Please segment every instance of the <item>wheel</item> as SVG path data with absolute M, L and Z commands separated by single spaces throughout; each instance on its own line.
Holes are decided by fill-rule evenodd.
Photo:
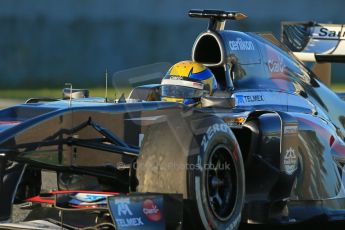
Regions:
M 184 229 L 237 229 L 240 222 L 245 192 L 244 169 L 241 153 L 236 140 L 230 128 L 223 122 L 216 118 L 208 119 L 197 119 L 192 122 L 185 121 L 164 123 L 150 127 L 146 133 L 137 163 L 137 178 L 139 183 L 137 191 L 142 192 L 182 193 L 184 197 Z

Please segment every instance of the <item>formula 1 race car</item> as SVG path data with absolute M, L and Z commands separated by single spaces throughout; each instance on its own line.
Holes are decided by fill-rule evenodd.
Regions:
M 344 28 L 340 25 L 329 25 L 313 23 L 296 23 L 284 24 L 282 43 L 271 35 L 224 30 L 226 20 L 240 20 L 246 17 L 243 13 L 212 10 L 190 10 L 190 17 L 209 19 L 208 29 L 197 37 L 192 50 L 192 60 L 203 64 L 212 70 L 220 88 L 214 95 L 201 98 L 200 107 L 190 107 L 177 103 L 160 101 L 158 84 L 141 85 L 134 88 L 127 99 L 123 96 L 114 102 L 96 98 L 88 98 L 86 90 L 66 90 L 64 100 L 30 99 L 27 103 L 0 110 L 0 211 L 1 229 L 39 228 L 74 229 L 237 229 L 240 223 L 260 223 L 291 224 L 317 219 L 332 221 L 345 219 L 345 170 L 345 104 L 341 97 L 329 89 L 302 61 L 327 62 L 343 62 L 345 58 Z M 47 171 L 56 172 L 57 191 L 41 191 L 42 173 Z M 12 207 L 18 204 L 31 211 L 24 221 L 19 223 L 12 217 Z M 139 82 L 137 75 L 115 81 Z

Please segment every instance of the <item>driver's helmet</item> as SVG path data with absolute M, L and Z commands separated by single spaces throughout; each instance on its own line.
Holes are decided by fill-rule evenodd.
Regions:
M 182 103 L 188 105 L 193 105 L 199 103 L 202 96 L 208 95 L 212 96 L 214 92 L 217 88 L 217 83 L 215 78 L 212 72 L 206 67 L 202 64 L 196 62 L 190 61 L 181 61 L 172 66 L 166 74 L 161 83 L 161 95 L 163 101 L 176 102 Z

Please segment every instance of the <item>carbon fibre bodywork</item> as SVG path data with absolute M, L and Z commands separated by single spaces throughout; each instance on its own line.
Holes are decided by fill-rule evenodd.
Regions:
M 67 100 L 18 105 L 0 111 L 0 167 L 1 171 L 0 192 L 0 220 L 8 220 L 11 215 L 11 207 L 14 200 L 22 198 L 18 195 L 25 184 L 21 179 L 30 168 L 89 175 L 109 180 L 107 185 L 123 193 L 135 191 L 136 186 L 135 175 L 132 164 L 141 152 L 141 143 L 149 127 L 158 123 L 168 123 L 174 130 L 180 128 L 188 130 L 191 134 L 185 138 L 176 137 L 181 145 L 190 147 L 196 144 L 194 137 L 207 132 L 193 127 L 195 120 L 199 123 L 210 118 L 221 120 L 231 129 L 241 150 L 245 167 L 245 203 L 242 213 L 242 221 L 250 223 L 277 223 L 284 224 L 305 221 L 325 215 L 327 220 L 345 220 L 345 176 L 344 172 L 345 156 L 345 105 L 343 100 L 326 86 L 285 48 L 281 43 L 279 47 L 256 34 L 210 28 L 198 36 L 193 47 L 192 59 L 209 67 L 216 76 L 220 89 L 214 96 L 201 99 L 201 108 L 187 107 L 179 104 L 162 102 L 110 103 L 97 103 L 84 100 L 73 100 L 72 104 Z M 39 189 L 40 181 L 31 180 L 31 186 L 23 194 L 36 194 Z M 189 191 L 177 188 L 175 192 L 182 194 L 185 199 Z M 159 146 L 160 140 L 156 140 L 151 146 L 164 150 L 164 146 Z M 195 155 L 196 148 L 191 148 L 190 156 Z M 156 90 L 159 85 L 151 85 Z

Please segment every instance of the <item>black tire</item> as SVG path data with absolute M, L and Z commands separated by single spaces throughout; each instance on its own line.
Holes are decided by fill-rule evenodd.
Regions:
M 191 193 L 191 197 L 196 201 L 197 206 L 197 210 L 204 227 L 206 226 L 210 229 L 237 229 L 239 225 L 241 217 L 241 213 L 244 201 L 245 184 L 244 181 L 244 168 L 240 151 L 230 130 L 225 129 L 222 131 L 215 132 L 213 136 L 208 140 L 206 144 L 202 143 L 200 153 L 197 158 L 193 157 L 191 162 L 199 162 L 205 168 L 190 178 L 188 187 Z M 228 127 L 224 124 L 214 124 L 214 126 L 219 126 Z
M 236 140 L 230 128 L 219 119 L 213 117 L 209 119 L 200 119 L 193 124 L 194 128 L 190 127 L 190 122 L 172 122 L 155 125 L 149 128 L 145 135 L 143 145 L 137 163 L 137 177 L 139 184 L 136 191 L 140 192 L 182 193 L 185 200 L 184 205 L 184 229 L 237 229 L 240 222 L 245 193 L 244 167 L 241 153 Z M 165 167 L 171 164 L 175 167 Z M 180 168 L 183 164 L 187 168 Z

